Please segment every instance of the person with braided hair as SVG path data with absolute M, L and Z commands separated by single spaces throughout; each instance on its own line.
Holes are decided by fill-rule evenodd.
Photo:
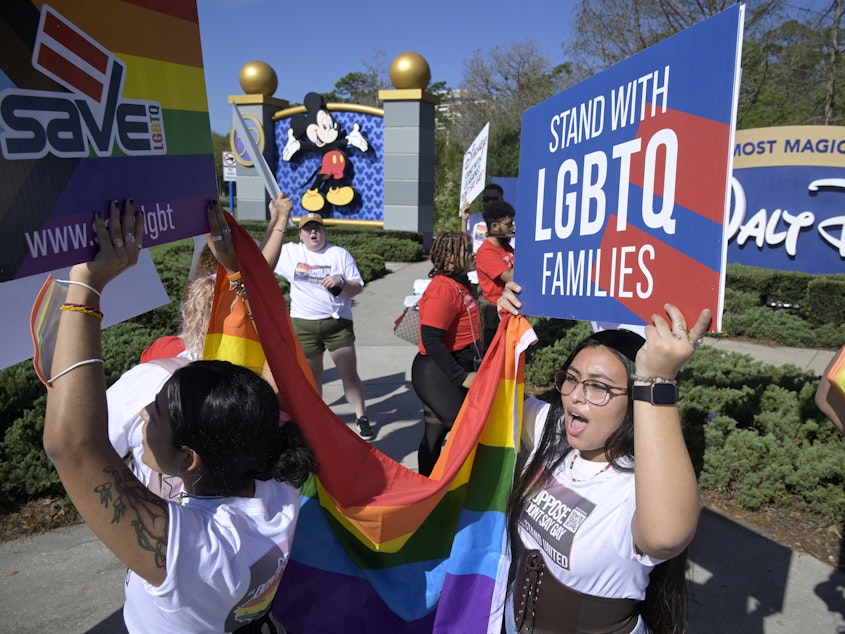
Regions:
M 418 449 L 419 474 L 429 475 L 433 469 L 448 431 L 454 422 L 476 374 L 475 370 L 481 359 L 481 322 L 475 291 L 466 274 L 475 268 L 471 238 L 461 230 L 439 233 L 434 239 L 430 252 L 432 268 L 429 274 L 431 280 L 419 301 L 420 331 L 419 351 L 412 364 L 412 384 L 423 404 L 424 422 L 424 433 Z

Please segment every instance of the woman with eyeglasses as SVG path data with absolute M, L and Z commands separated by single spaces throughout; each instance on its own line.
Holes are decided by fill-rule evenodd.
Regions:
M 698 346 L 710 323 L 710 310 L 704 310 L 690 329 L 677 307 L 666 304 L 666 318 L 656 314 L 645 329 L 646 339 L 625 329 L 596 332 L 579 343 L 554 377 L 560 400 L 550 403 L 528 398 L 524 405 L 522 442 L 530 453 L 516 477 L 506 513 L 512 556 L 509 595 L 504 617 L 506 632 L 599 632 L 610 634 L 682 632 L 686 629 L 685 552 L 695 533 L 699 512 L 697 479 L 683 437 L 677 403 L 676 375 Z M 518 314 L 520 285 L 509 281 L 497 307 Z

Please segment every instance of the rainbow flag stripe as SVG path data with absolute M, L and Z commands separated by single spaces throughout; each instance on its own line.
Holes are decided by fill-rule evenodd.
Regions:
M 361 439 L 331 412 L 314 388 L 308 367 L 291 327 L 284 299 L 273 275 L 251 237 L 229 217 L 257 334 L 266 354 L 267 363 L 280 389 L 280 405 L 301 427 L 320 464 L 320 472 L 302 488 L 302 508 L 290 560 L 274 603 L 274 612 L 290 632 L 499 632 L 509 559 L 506 544 L 504 512 L 513 477 L 523 397 L 524 350 L 537 339 L 524 317 L 506 319 L 486 356 L 432 475 L 428 478 L 408 470 Z M 215 320 L 209 334 L 216 336 L 222 321 Z

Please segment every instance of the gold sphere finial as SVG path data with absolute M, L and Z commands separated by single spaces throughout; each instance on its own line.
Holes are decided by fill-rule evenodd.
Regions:
M 391 81 L 396 89 L 425 89 L 428 85 L 431 79 L 431 73 L 429 65 L 425 58 L 417 53 L 408 51 L 400 54 L 393 60 L 389 72 Z
M 272 96 L 275 92 L 278 86 L 278 81 L 276 73 L 270 65 L 262 61 L 254 60 L 245 64 L 242 68 L 239 75 L 240 86 L 246 94 L 261 94 L 267 96 Z

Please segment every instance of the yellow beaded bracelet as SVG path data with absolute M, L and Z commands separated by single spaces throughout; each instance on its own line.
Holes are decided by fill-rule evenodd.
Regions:
M 77 312 L 94 317 L 100 321 L 103 321 L 103 313 L 100 311 L 90 306 L 70 303 L 65 303 L 60 308 L 61 311 L 68 311 Z

